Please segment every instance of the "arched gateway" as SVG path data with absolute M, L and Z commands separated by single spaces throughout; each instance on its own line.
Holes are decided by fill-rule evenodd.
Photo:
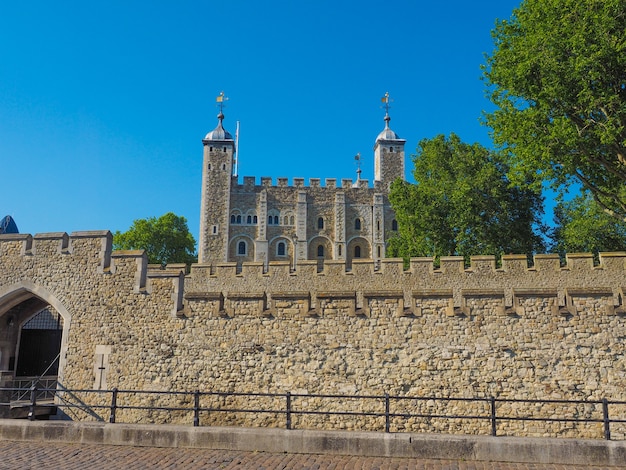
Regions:
M 55 379 L 63 374 L 65 350 L 71 320 L 71 316 L 61 301 L 46 289 L 28 280 L 23 280 L 18 283 L 0 289 L 0 381 L 3 386 L 7 386 L 15 380 L 20 381 L 42 377 L 46 377 Z

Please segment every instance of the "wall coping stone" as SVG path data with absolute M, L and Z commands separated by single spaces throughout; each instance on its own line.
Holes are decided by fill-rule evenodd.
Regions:
M 36 421 L 0 419 L 0 439 L 18 441 L 50 442 L 147 447 L 170 447 L 253 452 L 292 453 L 430 459 L 451 459 L 469 462 L 491 461 L 496 462 L 570 465 L 621 466 L 626 465 L 626 441 L 553 438 L 528 438 L 412 433 L 353 432 L 345 431 L 289 430 L 274 428 L 201 427 L 173 425 L 125 424 L 113 424 L 98 422 Z

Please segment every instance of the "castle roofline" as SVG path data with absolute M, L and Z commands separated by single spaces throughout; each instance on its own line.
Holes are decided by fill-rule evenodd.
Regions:
M 379 134 L 376 139 L 376 143 L 380 142 L 384 142 L 391 141 L 400 143 L 401 142 L 403 143 L 407 141 L 400 138 L 389 126 L 390 117 L 388 113 L 384 116 L 385 124 L 385 128 Z
M 229 141 L 233 141 L 233 137 L 229 132 L 224 129 L 222 122 L 224 118 L 224 114 L 220 112 L 217 117 L 218 119 L 218 124 L 216 128 L 206 134 L 205 138 L 203 139 L 203 143 L 212 142 Z

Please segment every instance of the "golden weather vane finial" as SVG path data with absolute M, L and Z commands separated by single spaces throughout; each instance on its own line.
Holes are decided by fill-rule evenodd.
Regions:
M 223 114 L 223 108 L 225 105 L 225 101 L 229 100 L 228 99 L 228 97 L 226 97 L 224 92 L 223 91 L 217 96 L 216 100 L 217 104 L 218 105 L 220 110 L 220 114 Z
M 390 107 L 390 103 L 392 100 L 390 97 L 389 92 L 386 92 L 384 96 L 380 99 L 383 104 L 382 108 L 384 108 L 387 115 L 391 105 Z

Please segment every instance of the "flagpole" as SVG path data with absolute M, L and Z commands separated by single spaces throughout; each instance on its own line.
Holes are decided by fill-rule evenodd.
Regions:
M 235 150 L 235 171 L 234 176 L 238 176 L 238 172 L 239 152 L 239 137 L 240 121 L 237 121 L 236 129 Z

